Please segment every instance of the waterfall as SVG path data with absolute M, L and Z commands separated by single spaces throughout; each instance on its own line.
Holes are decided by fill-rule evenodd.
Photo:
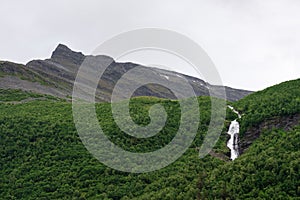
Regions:
M 239 155 L 239 149 L 238 145 L 239 137 L 239 121 L 238 123 L 236 119 L 235 120 L 231 122 L 228 132 L 227 132 L 230 136 L 230 138 L 227 143 L 227 147 L 231 150 L 231 157 L 230 155 L 231 160 L 235 160 Z M 229 106 L 228 106 L 232 111 L 238 115 L 238 118 L 241 118 L 241 116 L 233 107 Z
M 233 160 L 237 158 L 239 156 L 238 145 L 238 139 L 239 127 L 239 123 L 235 120 L 233 121 L 232 121 L 229 128 L 228 133 L 230 136 L 230 138 L 227 143 L 227 147 L 231 150 L 231 154 L 230 158 Z
M 238 111 L 235 110 L 232 106 L 228 105 L 228 108 L 232 110 L 233 112 L 237 114 L 239 119 L 241 118 L 241 116 Z

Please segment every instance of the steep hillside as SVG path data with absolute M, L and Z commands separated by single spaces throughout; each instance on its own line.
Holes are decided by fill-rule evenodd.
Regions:
M 67 46 L 60 44 L 53 52 L 50 59 L 42 60 L 34 60 L 27 63 L 26 66 L 9 62 L 0 62 L 0 88 L 7 89 L 21 89 L 27 91 L 31 91 L 43 94 L 50 94 L 62 98 L 69 98 L 72 94 L 74 81 L 78 70 L 84 59 L 88 57 L 79 52 L 75 52 L 68 48 Z M 98 88 L 96 94 L 96 100 L 100 102 L 105 102 L 110 101 L 112 90 L 117 82 L 125 73 L 134 68 L 141 68 L 147 71 L 147 74 L 154 79 L 163 79 L 173 85 L 175 85 L 180 90 L 182 83 L 182 79 L 185 78 L 194 89 L 197 96 L 208 96 L 209 92 L 208 87 L 214 88 L 217 92 L 213 96 L 218 96 L 219 87 L 211 85 L 200 79 L 178 73 L 160 69 L 147 67 L 132 63 L 120 63 L 116 62 L 111 58 L 107 56 L 96 56 L 97 62 L 101 67 L 101 63 L 111 62 L 110 66 L 105 71 L 98 85 Z M 134 96 L 152 96 L 162 98 L 169 98 L 174 99 L 174 94 L 168 89 L 162 86 L 155 84 L 148 84 L 135 91 Z M 250 91 L 235 89 L 229 87 L 225 87 L 228 101 L 236 101 L 251 93 Z M 128 80 L 129 83 L 135 80 Z M 124 94 L 117 94 L 121 96 Z
M 198 174 L 204 171 L 209 171 L 221 164 L 223 162 L 210 156 L 204 159 L 199 159 L 195 147 L 200 145 L 209 120 L 210 101 L 208 97 L 199 98 L 200 106 L 202 111 L 199 131 L 195 141 L 182 158 L 171 165 L 161 170 L 144 174 L 133 174 L 120 172 L 111 169 L 98 162 L 84 147 L 77 133 L 73 122 L 71 104 L 62 100 L 49 100 L 45 99 L 16 104 L 10 104 L 14 97 L 25 99 L 26 95 L 20 98 L 20 91 L 7 91 L 6 102 L 0 103 L 0 143 L 1 165 L 0 176 L 0 196 L 6 199 L 13 199 L 28 198 L 39 199 L 43 198 L 50 199 L 68 198 L 91 199 L 175 199 L 194 199 L 199 191 L 197 188 Z M 136 122 L 142 124 L 149 122 L 148 113 L 149 106 L 155 103 L 161 103 L 165 108 L 169 116 L 168 120 L 164 129 L 154 137 L 145 140 L 137 139 L 124 134 L 116 125 L 112 118 L 110 104 L 106 103 L 97 104 L 96 108 L 99 121 L 108 137 L 118 145 L 125 149 L 135 152 L 145 152 L 161 148 L 172 139 L 178 128 L 179 110 L 178 103 L 174 101 L 152 98 L 137 98 L 132 100 L 131 114 Z
M 250 129 L 265 123 L 273 124 L 260 130 L 257 139 L 250 142 L 247 150 L 234 161 L 222 160 L 215 156 L 208 155 L 203 159 L 199 159 L 197 149 L 201 144 L 210 119 L 210 97 L 199 97 L 199 104 L 201 112 L 201 122 L 195 140 L 185 154 L 175 162 L 167 167 L 158 171 L 142 174 L 125 173 L 110 169 L 96 160 L 84 147 L 75 128 L 72 115 L 71 103 L 65 100 L 32 93 L 24 93 L 19 90 L 1 90 L 0 115 L 0 178 L 0 196 L 5 199 L 109 199 L 242 199 L 249 198 L 274 199 L 297 198 L 300 194 L 299 186 L 300 146 L 300 137 L 299 120 L 295 120 L 299 114 L 299 101 L 300 93 L 299 80 L 293 80 L 253 94 L 237 102 L 231 104 L 243 114 L 240 122 L 242 127 L 241 140 L 247 140 L 247 135 L 252 134 Z M 178 128 L 178 119 L 180 118 L 179 105 L 177 101 L 147 97 L 138 97 L 131 100 L 130 112 L 134 121 L 140 124 L 146 124 L 150 121 L 148 114 L 150 105 L 161 103 L 168 114 L 168 119 L 165 127 L 154 137 L 146 139 L 137 139 L 125 134 L 118 128 L 113 120 L 110 103 L 97 103 L 96 109 L 99 122 L 103 127 L 105 134 L 116 144 L 129 151 L 138 152 L 146 152 L 158 149 L 167 144 L 174 136 Z M 223 133 L 216 148 L 220 152 L 226 151 L 226 132 L 228 123 L 237 116 L 228 108 L 228 114 Z M 281 120 L 281 117 L 292 120 Z M 282 125 L 276 127 L 277 122 Z
M 300 79 L 291 81 L 285 82 L 252 94 L 237 102 L 233 104 L 236 109 L 240 111 L 243 115 L 241 121 L 241 152 L 248 148 L 255 139 L 259 137 L 260 133 L 265 130 L 269 130 L 273 128 L 282 128 L 287 131 L 299 123 L 300 117 Z
M 300 196 L 300 174 L 299 168 L 300 164 L 300 96 L 300 79 L 296 80 L 285 82 L 252 94 L 237 102 L 231 104 L 242 113 L 242 117 L 239 121 L 241 125 L 240 141 L 239 143 L 241 156 L 233 162 L 229 162 L 215 169 L 208 174 L 199 179 L 200 197 L 204 199 L 245 199 L 249 198 L 262 199 L 293 199 Z M 222 144 L 224 144 L 224 137 L 221 136 Z
M 213 170 L 204 177 L 199 179 L 200 187 L 200 191 L 199 196 L 203 199 L 281 199 L 297 199 L 300 195 L 300 173 L 299 169 L 300 163 L 299 156 L 300 158 L 300 125 L 298 121 L 298 125 L 289 131 L 278 129 L 269 130 L 262 132 L 260 137 L 254 142 L 244 154 L 233 162 L 226 163 Z

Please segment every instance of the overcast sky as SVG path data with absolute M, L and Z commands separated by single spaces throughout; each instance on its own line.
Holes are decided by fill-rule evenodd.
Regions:
M 122 32 L 134 29 L 148 27 L 164 28 L 176 31 L 185 35 L 198 43 L 208 54 L 216 65 L 224 84 L 233 87 L 254 90 L 259 90 L 283 81 L 300 78 L 300 1 L 296 0 L 197 0 L 193 1 L 184 0 L 96 0 L 92 1 L 58 0 L 45 1 L 35 0 L 19 1 L 13 0 L 1 1 L 0 24 L 0 59 L 23 63 L 38 58 L 42 59 L 50 57 L 58 43 L 62 43 L 77 51 L 89 54 L 100 44 L 111 37 Z M 178 64 L 177 66 L 172 66 L 175 70 L 193 75 L 192 71 Z M 126 58 L 131 61 L 142 62 L 137 55 Z M 153 64 L 148 59 L 146 64 Z

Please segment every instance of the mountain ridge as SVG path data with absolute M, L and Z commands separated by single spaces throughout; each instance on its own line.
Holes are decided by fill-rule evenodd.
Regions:
M 0 63 L 0 73 L 2 76 L 0 79 L 0 88 L 4 88 L 21 89 L 27 91 L 31 91 L 39 93 L 46 94 L 68 99 L 72 94 L 73 83 L 74 83 L 77 72 L 84 59 L 89 56 L 80 52 L 76 52 L 72 50 L 64 44 L 59 44 L 53 52 L 50 58 L 42 60 L 39 59 L 30 61 L 25 65 L 19 64 L 15 64 L 11 62 L 4 62 Z M 152 73 L 154 78 L 165 78 L 173 84 L 177 84 L 179 89 L 181 85 L 179 78 L 185 78 L 193 88 L 197 96 L 210 96 L 208 87 L 212 87 L 216 92 L 215 96 L 221 96 L 220 86 L 211 85 L 203 80 L 176 72 L 156 68 L 146 67 L 142 65 L 128 62 L 122 63 L 117 62 L 111 57 L 105 55 L 91 56 L 97 58 L 100 63 L 108 59 L 111 59 L 111 64 L 105 71 L 99 82 L 96 94 L 96 101 L 101 102 L 109 102 L 111 99 L 111 95 L 114 87 L 118 80 L 127 72 L 136 67 L 142 68 Z M 135 91 L 133 96 L 152 96 L 162 98 L 168 98 L 175 99 L 174 94 L 168 89 L 160 85 L 149 84 L 142 87 Z M 227 99 L 230 101 L 236 101 L 253 92 L 251 91 L 236 89 L 225 86 Z

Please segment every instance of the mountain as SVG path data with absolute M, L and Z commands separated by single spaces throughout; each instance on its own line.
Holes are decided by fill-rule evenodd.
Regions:
M 36 93 L 53 95 L 62 98 L 70 98 L 73 90 L 73 85 L 78 69 L 87 56 L 86 56 L 79 52 L 74 52 L 65 45 L 59 44 L 55 50 L 54 50 L 50 59 L 40 60 L 32 60 L 25 65 L 17 64 L 10 62 L 0 62 L 0 88 L 20 89 L 26 91 L 31 91 Z M 154 68 L 144 66 L 132 63 L 120 63 L 116 62 L 111 58 L 107 56 L 97 56 L 93 57 L 100 63 L 108 61 L 113 62 L 105 71 L 99 82 L 96 94 L 96 101 L 101 102 L 106 102 L 110 101 L 113 88 L 117 82 L 125 73 L 134 68 L 143 68 L 153 78 L 164 78 L 180 90 L 182 83 L 181 79 L 185 78 L 193 88 L 197 96 L 208 96 L 209 92 L 208 88 L 212 88 L 215 92 L 212 96 L 220 97 L 219 93 L 220 87 L 209 84 L 200 79 L 175 72 Z M 168 89 L 160 85 L 154 84 L 148 84 L 139 88 L 134 92 L 133 96 L 151 96 L 155 97 L 175 99 L 174 94 Z M 225 87 L 227 99 L 230 101 L 236 101 L 251 93 L 251 91 L 229 88 L 231 87 Z M 117 94 L 121 96 L 124 94 Z
M 117 171 L 102 164 L 89 153 L 80 140 L 73 121 L 72 110 L 72 104 L 68 101 L 56 97 L 18 90 L 4 89 L 0 90 L 0 178 L 0 196 L 4 199 L 131 199 L 261 199 L 297 199 L 300 195 L 300 159 L 300 123 L 299 119 L 300 111 L 300 79 L 282 83 L 252 94 L 236 102 L 227 102 L 241 114 L 241 118 L 237 120 L 240 124 L 240 144 L 243 149 L 240 156 L 233 161 L 229 161 L 229 150 L 226 146 L 228 127 L 231 121 L 237 118 L 237 114 L 228 108 L 224 129 L 213 153 L 199 160 L 198 148 L 202 143 L 209 124 L 211 110 L 209 97 L 199 97 L 199 105 L 201 110 L 200 123 L 197 134 L 195 139 L 184 155 L 170 165 L 160 170 L 148 173 L 136 174 Z M 150 120 L 148 111 L 150 106 L 159 103 L 165 108 L 168 118 L 164 128 L 156 136 L 144 139 L 135 138 L 122 132 L 115 123 L 111 110 L 111 104 L 103 102 L 95 105 L 98 120 L 106 136 L 113 142 L 124 149 L 133 152 L 147 152 L 162 148 L 171 141 L 178 129 L 180 116 L 180 107 L 178 101 L 151 97 L 136 97 L 131 100 L 130 114 L 135 122 L 142 125 L 148 124 Z M 29 73 L 25 76 L 31 76 L 40 81 L 37 76 Z

